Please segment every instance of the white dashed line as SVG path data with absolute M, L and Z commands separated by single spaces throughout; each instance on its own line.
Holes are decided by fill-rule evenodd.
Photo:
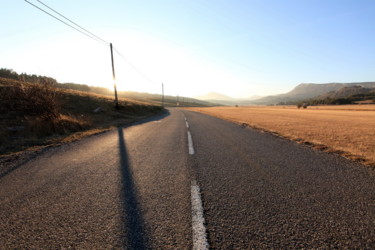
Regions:
M 207 240 L 206 229 L 204 225 L 205 221 L 204 221 L 202 201 L 201 198 L 200 189 L 195 180 L 193 180 L 191 184 L 191 196 L 192 216 L 192 220 L 193 242 L 193 250 L 205 250 L 209 249 L 209 245 Z M 189 124 L 185 116 L 186 127 L 188 128 L 187 134 L 188 138 L 188 142 L 189 154 L 192 155 L 195 153 L 194 150 L 192 138 L 191 134 L 189 130 Z
M 193 182 L 192 180 L 191 191 L 191 196 L 192 214 L 192 218 L 193 240 L 193 248 L 194 250 L 198 250 L 209 249 L 209 245 L 208 245 L 206 233 L 206 229 L 204 225 L 203 209 L 201 197 L 200 193 L 200 189 L 195 180 Z
M 195 153 L 194 150 L 192 138 L 190 131 L 187 131 L 188 138 L 188 142 L 189 154 L 192 155 Z

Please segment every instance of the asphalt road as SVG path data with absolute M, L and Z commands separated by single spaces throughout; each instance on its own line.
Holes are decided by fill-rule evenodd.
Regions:
M 135 249 L 198 249 L 206 247 L 222 249 L 269 248 L 375 248 L 375 175 L 374 171 L 338 156 L 320 152 L 271 135 L 240 126 L 201 114 L 183 110 L 171 109 L 169 114 L 146 122 L 85 139 L 78 142 L 47 150 L 0 177 L 0 249 L 29 248 L 61 248 L 100 249 L 114 248 Z

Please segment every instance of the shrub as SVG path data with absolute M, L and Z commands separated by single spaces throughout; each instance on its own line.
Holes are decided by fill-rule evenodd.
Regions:
M 58 118 L 60 115 L 60 111 L 61 107 L 57 99 L 59 94 L 57 90 L 50 84 L 45 83 L 43 84 L 16 84 L 12 85 L 4 86 L 0 88 L 0 97 L 1 101 L 0 112 L 5 113 L 12 112 L 16 112 L 20 115 L 36 116 L 40 117 L 44 120 L 52 120 Z

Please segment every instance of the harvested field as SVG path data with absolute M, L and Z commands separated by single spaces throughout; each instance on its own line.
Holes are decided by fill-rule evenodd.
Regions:
M 267 106 L 245 107 L 224 107 L 202 108 L 188 108 L 191 110 L 203 113 L 244 125 L 270 132 L 295 141 L 299 143 L 304 143 L 325 151 L 338 153 L 348 158 L 362 162 L 369 165 L 375 166 L 375 105 L 344 105 L 340 106 L 316 106 L 305 109 L 299 109 L 294 106 L 281 106 L 273 107 Z

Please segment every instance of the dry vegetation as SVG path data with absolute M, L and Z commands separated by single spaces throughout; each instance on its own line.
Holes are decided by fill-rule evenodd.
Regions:
M 107 96 L 78 91 L 59 89 L 50 84 L 45 84 L 27 83 L 15 80 L 0 78 L 0 157 L 5 155 L 10 154 L 23 150 L 37 147 L 41 148 L 66 142 L 74 141 L 86 136 L 102 132 L 117 126 L 125 125 L 134 121 L 162 111 L 161 107 L 135 101 L 119 100 L 120 110 L 114 109 L 114 99 Z
M 320 106 L 310 107 L 304 110 L 300 110 L 293 106 L 279 107 L 225 107 L 203 108 L 193 108 L 189 110 L 201 112 L 240 124 L 271 132 L 295 141 L 313 146 L 322 150 L 338 153 L 351 159 L 363 162 L 370 165 L 375 166 L 375 105 L 343 105 L 341 106 Z

